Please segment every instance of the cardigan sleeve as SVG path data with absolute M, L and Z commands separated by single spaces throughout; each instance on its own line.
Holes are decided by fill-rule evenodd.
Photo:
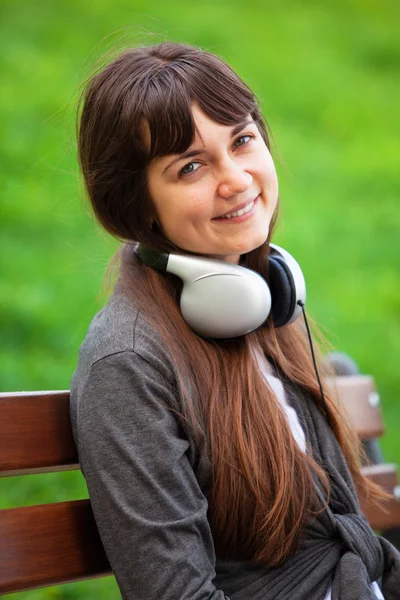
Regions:
M 78 451 L 100 535 L 123 598 L 129 600 L 230 600 L 212 584 L 215 576 L 215 554 L 212 536 L 207 516 L 207 501 L 200 487 L 188 456 L 189 443 L 178 420 L 169 407 L 176 405 L 173 388 L 154 366 L 131 349 L 103 357 L 91 366 L 76 397 Z

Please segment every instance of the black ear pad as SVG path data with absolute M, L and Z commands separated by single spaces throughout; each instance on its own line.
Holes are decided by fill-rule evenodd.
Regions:
M 269 285 L 271 292 L 272 302 L 271 309 L 273 321 L 275 327 L 282 327 L 290 320 L 296 307 L 296 292 L 294 279 L 290 269 L 284 259 L 278 256 L 269 256 Z

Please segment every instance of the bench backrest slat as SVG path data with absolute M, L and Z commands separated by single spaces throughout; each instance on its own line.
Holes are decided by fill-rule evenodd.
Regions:
M 399 527 L 400 523 L 400 490 L 398 485 L 397 466 L 392 464 L 380 464 L 376 465 L 366 466 L 362 468 L 364 475 L 384 489 L 392 497 L 383 504 L 383 509 L 374 506 L 361 499 L 361 508 L 368 520 L 372 528 L 378 531 Z
M 49 392 L 0 393 L 1 432 L 0 439 L 0 476 L 67 470 L 79 468 L 78 457 L 71 430 L 69 410 L 69 391 L 56 391 Z M 384 430 L 379 407 L 370 401 L 377 398 L 373 378 L 368 376 L 335 377 L 335 385 L 328 383 L 331 393 L 335 394 L 347 410 L 360 438 L 365 439 L 380 437 Z
M 379 402 L 379 397 L 376 391 L 374 380 L 371 376 L 365 375 L 356 375 L 354 376 L 341 376 L 328 381 L 328 387 L 333 397 L 337 397 L 339 401 L 348 414 L 351 422 L 355 428 L 358 436 L 364 440 L 379 438 L 384 434 L 384 427 Z
M 79 468 L 77 451 L 74 442 L 70 423 L 69 406 L 69 391 L 60 392 L 20 393 L 0 393 L 0 476 L 67 470 Z
M 7 593 L 84 579 L 111 574 L 111 570 L 98 534 L 89 500 L 74 501 L 2 510 L 0 514 L 0 552 L 2 567 L 0 571 L 0 592 Z

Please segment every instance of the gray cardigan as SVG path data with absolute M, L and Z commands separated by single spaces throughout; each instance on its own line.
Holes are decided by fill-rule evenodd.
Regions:
M 332 600 L 377 600 L 369 585 L 372 581 L 381 579 L 385 600 L 400 599 L 400 555 L 386 540 L 375 535 L 361 514 L 353 482 L 339 446 L 319 411 L 300 389 L 285 380 L 285 390 L 298 415 L 316 457 L 323 461 L 331 477 L 332 487 L 329 508 L 308 526 L 296 552 L 281 568 L 271 568 L 248 561 L 223 560 L 215 556 L 213 540 L 207 516 L 207 491 L 211 477 L 210 458 L 196 447 L 189 430 L 184 430 L 169 407 L 179 409 L 180 401 L 173 364 L 158 336 L 132 301 L 120 294 L 114 294 L 107 305 L 93 320 L 80 350 L 78 364 L 71 383 L 71 416 L 74 435 L 100 535 L 123 598 L 130 600 L 321 600 L 332 583 Z

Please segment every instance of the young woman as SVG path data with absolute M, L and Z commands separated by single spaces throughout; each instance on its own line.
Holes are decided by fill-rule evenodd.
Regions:
M 361 514 L 357 494 L 369 493 L 379 500 L 379 493 L 360 473 L 357 443 L 335 406 L 319 385 L 301 310 L 306 296 L 300 265 L 285 251 L 270 245 L 278 208 L 278 183 L 265 124 L 254 95 L 224 61 L 209 53 L 173 42 L 125 51 L 91 78 L 83 95 L 78 130 L 79 158 L 87 192 L 99 221 L 105 229 L 123 241 L 119 279 L 108 305 L 94 318 L 82 347 L 71 387 L 71 415 L 81 463 L 102 541 L 123 597 L 128 600 L 326 600 L 393 600 L 400 597 L 400 555 L 386 540 L 376 537 Z

